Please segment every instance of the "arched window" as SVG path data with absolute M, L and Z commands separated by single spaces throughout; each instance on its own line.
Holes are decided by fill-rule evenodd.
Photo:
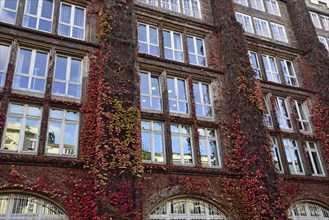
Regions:
M 294 220 L 329 220 L 329 210 L 314 203 L 305 202 L 301 202 L 294 205 L 289 209 L 289 217 L 293 219 Z
M 27 219 L 32 220 L 68 220 L 69 218 L 60 208 L 53 204 L 43 199 L 30 195 L 7 193 L 9 194 L 0 194 L 0 220 L 25 220 Z
M 158 219 L 164 220 L 177 219 L 192 220 L 196 219 L 201 220 L 226 220 L 225 215 L 218 209 L 214 206 L 210 204 L 200 200 L 183 198 L 184 199 L 175 199 L 167 202 L 157 207 L 151 211 L 149 218 L 151 220 L 160 220 Z

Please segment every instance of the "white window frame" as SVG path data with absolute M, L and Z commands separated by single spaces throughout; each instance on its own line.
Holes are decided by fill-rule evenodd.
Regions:
M 328 16 L 320 15 L 320 19 L 321 19 L 324 30 L 329 31 L 329 17 Z
M 250 63 L 255 73 L 255 78 L 257 79 L 261 79 L 263 78 L 261 69 L 260 64 L 258 57 L 258 53 L 253 51 L 248 51 L 249 56 L 250 60 Z M 254 66 L 252 60 L 252 54 L 254 55 L 257 65 L 258 66 Z
M 248 1 L 246 0 L 234 0 L 234 3 L 245 6 L 248 6 Z
M 52 95 L 57 96 L 63 96 L 76 99 L 81 99 L 82 83 L 83 64 L 83 60 L 82 60 L 78 58 L 68 56 L 59 54 L 57 54 L 56 57 L 55 62 L 55 66 L 53 78 L 53 82 L 65 83 L 65 94 L 56 93 L 52 93 Z M 66 75 L 66 79 L 64 80 L 55 79 L 55 74 L 57 57 L 62 57 L 67 58 L 67 63 L 65 77 Z M 81 63 L 80 82 L 81 83 L 76 82 L 72 82 L 70 81 L 71 69 L 71 65 L 72 59 L 75 60 L 80 61 Z M 78 97 L 68 95 L 68 92 L 69 84 L 75 85 L 80 87 L 80 96 Z
M 250 0 L 250 7 L 260 11 L 265 11 L 265 9 L 264 5 L 263 0 Z
M 266 62 L 269 69 L 267 71 L 264 63 L 265 73 L 268 81 L 269 81 L 277 83 L 281 83 L 280 75 L 278 69 L 278 68 L 275 57 L 269 55 L 263 54 L 262 55 L 262 59 L 263 63 Z M 275 70 L 273 69 L 272 68 L 270 60 L 272 59 L 274 62 L 275 66 Z M 277 76 L 278 80 L 277 82 L 275 79 L 276 78 L 272 76 Z
M 309 113 L 307 108 L 305 104 L 301 102 L 299 102 L 295 100 L 295 107 L 297 112 L 298 120 L 298 121 L 300 125 L 300 129 L 302 132 L 311 133 L 312 133 L 311 122 L 310 124 L 309 117 Z M 309 128 L 309 131 L 306 130 L 305 125 L 306 124 L 307 124 Z M 304 120 L 302 117 L 302 113 L 304 114 L 306 118 Z M 300 110 L 298 103 L 299 105 L 300 103 L 301 108 Z M 304 112 L 301 112 L 302 111 Z
M 191 127 L 187 125 L 177 124 L 171 124 L 170 127 L 173 126 L 178 126 L 178 132 L 173 132 L 171 129 L 171 139 L 174 135 L 175 136 L 179 138 L 180 159 L 180 162 L 175 162 L 173 157 L 174 155 L 172 151 L 172 156 L 173 164 L 175 165 L 179 165 L 190 166 L 194 165 L 194 152 L 193 141 L 191 131 Z M 188 138 L 190 139 L 191 153 L 191 163 L 189 163 L 185 162 L 184 153 L 183 140 L 185 140 Z M 189 130 L 189 134 L 186 134 L 182 133 L 182 126 L 187 127 Z M 173 150 L 173 145 L 172 148 Z
M 50 108 L 49 112 L 48 123 L 48 127 L 47 134 L 49 134 L 49 132 L 50 122 L 61 123 L 61 134 L 59 146 L 59 154 L 45 153 L 45 155 L 53 156 L 68 157 L 72 158 L 76 158 L 78 153 L 79 139 L 79 133 L 80 117 L 80 113 L 81 112 L 68 110 L 66 109 Z M 76 139 L 76 145 L 74 150 L 74 154 L 64 154 L 64 145 L 65 133 L 65 129 L 67 124 L 75 124 L 77 125 L 76 134 L 75 134 L 78 139 L 77 141 Z M 62 117 L 61 119 L 55 118 L 51 118 L 50 112 L 52 111 L 50 110 L 58 110 L 63 112 Z M 73 112 L 77 113 L 77 121 L 69 120 L 66 119 L 67 112 Z M 48 145 L 48 140 L 49 136 L 47 135 L 46 145 Z
M 189 61 L 190 64 L 199 66 L 203 66 L 207 67 L 207 62 L 206 51 L 204 39 L 197 37 L 189 35 L 188 34 L 187 38 L 192 38 L 193 40 L 194 50 L 195 52 L 193 53 L 189 51 L 188 52 L 189 56 L 190 55 L 196 56 L 196 59 L 197 63 L 191 63 L 191 61 Z M 197 40 L 201 40 L 202 42 L 203 47 L 204 51 L 204 55 L 198 53 L 197 46 Z M 203 57 L 205 62 L 203 65 L 199 59 L 199 57 Z
M 32 91 L 38 93 L 45 93 L 46 82 L 48 70 L 49 60 L 49 53 L 44 51 L 34 50 L 36 49 L 31 49 L 23 47 L 20 47 L 17 54 L 17 58 L 14 76 L 19 76 L 28 77 L 29 79 L 28 84 L 28 88 L 12 88 L 14 89 L 26 91 Z M 20 51 L 21 49 L 31 51 L 31 57 L 29 67 L 29 72 L 28 74 L 22 73 L 17 72 L 17 66 L 19 65 L 18 63 Z M 35 75 L 34 74 L 36 58 L 36 53 L 38 52 L 46 54 L 47 54 L 47 61 L 45 69 L 45 76 L 43 77 Z M 32 90 L 31 88 L 32 78 L 43 80 L 45 81 L 45 84 L 44 91 Z
M 294 68 L 293 62 L 288 60 L 282 59 L 281 58 L 280 62 L 282 70 L 284 74 L 285 83 L 288 85 L 292 86 L 299 87 L 297 77 Z M 289 70 L 288 66 L 289 62 L 292 68 L 291 71 Z M 295 80 L 296 84 L 293 83 L 293 79 Z M 283 70 L 285 69 L 286 71 Z
M 173 11 L 179 13 L 181 12 L 180 5 L 180 1 L 178 0 L 161 0 L 161 7 L 167 10 Z
M 281 16 L 280 10 L 277 0 L 265 0 L 265 2 L 266 8 L 268 13 L 273 15 L 280 16 Z
M 289 166 L 290 173 L 293 174 L 300 175 L 304 175 L 304 169 L 302 161 L 299 150 L 297 141 L 293 139 L 283 139 L 283 143 L 286 155 L 286 159 L 288 160 L 288 164 L 289 164 L 289 160 L 291 161 L 292 167 Z M 293 159 L 293 155 L 297 156 L 297 164 L 299 159 L 300 167 L 301 171 L 302 169 L 302 172 L 298 171 L 297 168 L 298 164 L 296 165 L 294 159 Z M 289 154 L 292 158 L 288 158 L 287 152 L 289 152 Z M 292 143 L 290 142 L 294 142 L 295 143 L 295 147 Z M 286 141 L 287 145 L 285 143 Z M 291 167 L 292 169 L 292 170 L 290 169 Z M 298 154 L 295 154 L 296 153 Z
M 205 167 L 213 167 L 217 168 L 221 167 L 221 162 L 220 155 L 218 138 L 216 130 L 211 128 L 200 128 L 198 129 L 199 133 L 199 145 L 200 145 L 200 144 L 200 140 L 204 140 L 206 145 L 205 147 L 206 147 L 208 163 L 207 165 L 203 164 L 202 163 L 202 157 L 201 160 L 201 165 Z M 216 145 L 216 148 L 214 154 L 217 164 L 215 165 L 212 164 L 211 153 L 211 151 L 209 141 L 215 141 Z M 214 131 L 215 137 L 209 137 L 208 135 L 210 131 Z M 200 129 L 204 130 L 205 135 L 203 135 L 200 133 Z M 201 145 L 199 147 L 200 150 L 201 151 Z M 201 156 L 201 152 L 200 151 L 200 154 Z
M 287 100 L 281 97 L 273 97 L 275 98 L 276 112 L 276 113 L 280 128 L 284 130 L 289 130 L 290 132 L 293 128 L 292 123 L 290 116 L 290 110 L 287 104 Z M 284 110 L 283 110 L 281 105 L 279 105 L 279 100 L 282 100 L 285 108 L 286 110 L 287 116 L 284 115 Z M 290 127 L 286 126 L 288 127 L 283 126 L 284 124 L 290 124 Z M 285 123 L 283 122 L 286 121 Z
M 163 123 L 159 121 L 147 120 L 142 120 L 143 123 L 144 121 L 150 123 L 150 129 L 146 129 L 142 127 L 141 128 L 141 133 L 146 133 L 150 134 L 151 154 L 151 160 L 141 160 L 145 163 L 158 163 L 162 164 L 166 162 L 166 155 L 164 133 L 164 123 Z M 162 137 L 162 141 L 163 157 L 163 161 L 158 161 L 156 160 L 155 149 L 155 134 L 160 134 Z M 154 123 L 160 123 L 162 127 L 162 131 L 156 130 L 154 130 Z
M 270 112 L 271 108 L 269 104 L 269 95 L 267 95 L 263 97 L 265 105 L 264 107 L 265 107 L 263 114 L 264 116 L 264 123 L 267 127 L 272 128 L 273 128 L 273 119 Z
M 164 32 L 169 32 L 170 36 L 171 47 L 166 47 L 164 44 L 164 51 L 166 50 L 170 50 L 172 53 L 173 59 L 171 59 L 167 57 L 164 58 L 168 59 L 173 60 L 180 62 L 184 62 L 183 44 L 182 38 L 182 34 L 178 32 L 176 32 L 169 30 L 165 29 L 164 31 L 163 29 L 163 38 L 165 38 L 164 36 Z M 180 50 L 177 48 L 175 48 L 175 42 L 174 35 L 177 34 L 180 36 L 180 44 L 181 50 Z M 177 59 L 175 53 L 178 52 L 182 54 L 182 60 Z M 166 56 L 165 52 L 164 53 Z M 165 42 L 165 39 L 164 40 Z
M 294 205 L 289 208 L 288 213 L 289 219 L 296 220 L 324 220 L 328 219 L 329 214 L 329 210 L 317 204 L 308 202 L 301 202 Z
M 198 0 L 182 0 L 183 2 L 183 14 L 187 15 L 188 16 L 197 18 L 201 19 L 202 18 L 201 13 L 200 1 Z M 193 9 L 193 6 L 192 6 L 196 1 L 197 6 L 197 10 Z
M 254 18 L 254 23 L 256 31 L 256 33 L 257 35 L 262 37 L 271 38 L 271 34 L 268 21 L 258 18 L 254 17 L 253 20 Z
M 283 169 L 282 162 L 279 149 L 277 139 L 275 137 L 271 137 L 272 148 L 271 151 L 273 159 L 273 162 L 277 172 L 282 173 L 283 173 Z
M 16 103 L 9 103 L 7 116 L 6 119 L 6 123 L 5 128 L 3 134 L 1 150 L 1 152 L 11 153 L 26 154 L 30 154 L 34 155 L 38 153 L 39 138 L 41 127 L 42 114 L 43 110 L 41 106 L 32 105 Z M 16 118 L 20 118 L 21 120 L 20 130 L 19 135 L 19 140 L 17 146 L 17 151 L 11 151 L 4 149 L 5 143 L 5 139 L 8 127 L 8 119 L 9 117 Z M 25 137 L 25 132 L 28 118 L 29 119 L 39 120 L 38 130 L 37 137 L 35 141 L 35 148 L 33 152 L 25 151 L 23 150 L 23 146 Z M 22 114 L 13 113 L 9 113 L 10 104 L 11 105 L 18 105 L 23 106 L 23 110 Z M 40 115 L 38 116 L 27 115 L 28 111 L 28 107 L 35 107 L 40 108 Z
M 62 25 L 69 26 L 70 28 L 70 36 L 58 34 L 62 36 L 69 37 L 76 39 L 83 40 L 85 39 L 86 31 L 86 9 L 82 7 L 77 6 L 66 2 L 61 2 L 60 7 L 60 11 L 58 21 L 58 29 L 59 31 L 59 27 L 62 23 Z M 70 14 L 71 16 L 70 23 L 65 23 L 60 21 L 62 10 L 62 5 L 65 4 L 71 6 L 71 10 Z M 75 25 L 74 26 L 75 10 L 76 8 L 83 9 L 84 13 L 84 22 L 83 27 Z M 83 38 L 79 38 L 73 37 L 73 28 L 83 29 Z
M 309 161 L 311 164 L 313 172 L 312 173 L 313 176 L 325 176 L 325 175 L 322 162 L 316 143 L 315 143 L 311 141 L 305 141 L 306 146 L 305 144 L 306 152 L 308 153 Z M 321 173 L 318 172 L 316 166 L 316 162 L 315 162 L 313 157 L 312 152 L 315 153 L 319 163 L 319 168 Z M 312 144 L 314 148 L 311 147 L 311 143 Z
M 149 92 L 147 93 L 140 93 L 140 97 L 145 96 L 147 96 L 150 100 L 150 108 L 140 107 L 143 109 L 155 111 L 162 111 L 163 106 L 162 103 L 162 89 L 160 81 L 160 77 L 157 75 L 153 74 L 149 72 L 144 71 L 140 71 L 140 73 L 149 75 L 148 76 L 148 82 Z M 156 77 L 158 81 L 159 87 L 159 96 L 153 95 L 152 92 L 152 77 Z M 160 99 L 161 108 L 159 109 L 157 109 L 153 108 L 153 98 Z M 142 100 L 141 101 L 142 103 Z
M 0 74 L 3 74 L 4 77 L 3 80 L 2 82 L 0 77 L 0 88 L 4 86 L 6 77 L 7 76 L 7 72 L 9 61 L 9 59 L 11 51 L 11 46 L 9 45 L 4 44 L 0 44 L 0 48 L 3 47 L 7 47 L 8 53 L 6 54 L 7 56 L 3 59 L 5 59 L 4 68 L 5 69 L 1 69 L 1 65 L 0 68 Z M 1 52 L 0 50 L 0 54 L 1 56 Z M 1 58 L 3 58 L 2 56 Z
M 319 15 L 313 12 L 309 12 L 310 14 L 311 19 L 313 24 L 315 28 L 322 29 L 321 23 L 319 17 L 317 16 Z
M 150 5 L 154 6 L 158 6 L 158 0 L 138 0 L 139 2 Z
M 318 36 L 319 42 L 324 45 L 324 46 L 329 52 L 329 45 L 328 47 L 327 39 L 326 38 L 322 36 Z
M 177 111 L 170 110 L 170 105 L 169 108 L 170 114 L 179 114 L 188 115 L 190 111 L 189 108 L 189 100 L 187 84 L 185 79 L 175 77 L 171 76 L 168 76 L 167 79 L 168 79 L 169 78 L 174 79 L 174 83 L 175 93 L 176 98 L 172 98 L 168 96 L 168 100 L 171 101 L 176 102 L 177 110 Z M 185 93 L 185 95 L 186 99 L 184 100 L 179 98 L 178 80 L 180 80 L 184 81 Z M 179 103 L 185 103 L 187 106 L 187 113 L 180 111 L 179 106 L 180 106 Z M 168 80 L 167 80 L 167 84 L 168 84 Z M 169 86 L 167 86 L 168 88 L 169 90 Z M 170 93 L 170 91 L 167 92 Z
M 25 3 L 24 13 L 23 18 L 23 22 L 22 26 L 28 28 L 45 32 L 50 33 L 52 32 L 53 23 L 54 7 L 54 0 L 52 3 L 53 7 L 52 5 L 51 19 L 46 18 L 42 17 L 41 16 L 43 5 L 46 2 L 44 1 L 38 1 L 37 15 L 29 14 L 26 11 L 27 4 Z M 24 25 L 24 20 L 25 16 L 34 18 L 38 21 L 36 21 L 36 26 L 35 28 L 27 26 Z M 50 30 L 49 32 L 41 29 L 39 28 L 40 20 L 45 20 L 50 22 L 51 23 Z
M 237 21 L 241 24 L 245 32 L 246 32 L 254 34 L 254 30 L 252 22 L 251 16 L 247 15 L 242 13 L 236 12 L 236 17 Z
M 157 27 L 155 26 L 150 25 L 143 23 L 138 23 L 138 26 L 141 25 L 145 26 L 146 30 L 146 41 L 142 41 L 138 40 L 139 43 L 142 43 L 147 45 L 147 50 L 148 50 L 146 54 L 148 54 L 150 55 L 159 57 L 160 52 L 159 43 L 159 31 Z M 154 44 L 150 42 L 150 27 L 155 28 L 157 32 L 157 44 Z M 156 55 L 151 54 L 150 46 L 152 46 L 158 48 L 158 54 Z M 139 53 L 143 53 L 141 52 L 139 51 Z
M 213 102 L 212 98 L 211 85 L 206 83 L 200 82 L 193 82 L 193 87 L 194 87 L 196 83 L 198 85 L 198 89 L 199 91 L 200 97 L 199 97 L 201 102 L 199 102 L 195 101 L 195 106 L 198 105 L 200 105 L 202 108 L 203 114 L 201 115 L 197 115 L 197 117 L 209 118 L 213 118 L 214 117 Z M 208 95 L 209 101 L 210 103 L 208 104 L 204 102 L 205 93 L 204 95 L 203 93 L 202 86 L 204 85 L 208 87 L 209 94 Z M 211 108 L 211 116 L 207 116 L 205 113 L 205 107 L 207 107 Z M 194 98 L 196 95 L 197 94 L 194 94 Z
M 15 13 L 15 19 L 14 23 L 7 22 L 3 20 L 0 20 L 0 22 L 6 22 L 4 23 L 14 24 L 16 23 L 17 15 L 17 11 L 19 3 L 19 0 L 16 1 L 16 9 L 14 10 L 9 8 L 5 8 L 4 5 L 6 1 L 13 1 L 11 0 L 1 0 L 0 3 L 0 18 L 1 18 L 3 11 L 7 11 L 10 12 Z
M 288 39 L 286 34 L 285 27 L 282 25 L 271 22 L 270 21 L 272 33 L 273 34 L 273 38 L 278 41 L 288 43 Z

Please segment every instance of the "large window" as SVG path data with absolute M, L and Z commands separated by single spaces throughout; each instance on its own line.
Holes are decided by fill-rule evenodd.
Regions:
M 138 33 L 139 51 L 140 53 L 144 53 L 149 54 L 155 56 L 159 56 L 159 48 L 158 33 L 158 29 L 155 27 L 149 25 L 143 24 L 140 23 L 138 26 Z
M 81 95 L 81 91 L 82 71 L 82 61 L 78 59 L 73 58 L 59 55 L 56 56 L 55 66 L 55 70 L 53 79 L 52 90 L 52 94 L 71 97 L 80 99 Z
M 189 62 L 191 64 L 202 66 L 207 66 L 206 59 L 204 42 L 203 39 L 191 36 L 188 36 L 187 39 L 188 46 Z
M 3 22 L 9 23 L 11 24 L 15 24 L 16 20 L 17 11 L 18 1 L 19 0 L 1 0 L 0 3 L 0 21 Z
M 263 0 L 250 0 L 250 5 L 251 7 L 260 11 L 265 11 Z
M 326 208 L 320 206 L 320 205 L 313 203 L 306 202 L 302 202 L 294 205 L 290 208 L 289 209 L 289 219 L 296 220 L 303 220 L 301 219 L 308 220 L 328 220 L 329 218 L 329 210 Z
M 183 220 L 222 220 L 226 220 L 225 215 L 218 209 L 214 206 L 210 204 L 200 200 L 192 199 L 187 199 L 177 199 L 169 201 L 157 207 L 150 212 L 149 219 L 152 220 L 178 219 Z
M 310 162 L 311 167 L 311 171 L 313 175 L 324 175 L 323 167 L 321 161 L 319 153 L 317 147 L 315 143 L 310 141 L 306 141 L 306 150 L 308 154 L 309 164 Z M 329 218 L 329 215 L 328 216 Z
M 141 81 L 140 88 L 140 93 L 141 97 L 140 99 L 141 103 L 141 107 L 144 109 L 157 110 L 157 111 L 162 110 L 162 102 L 161 91 L 159 81 L 159 77 L 150 73 L 145 72 L 141 72 L 140 75 L 141 78 L 140 83 Z
M 306 132 L 311 132 L 311 128 L 307 113 L 307 108 L 303 103 L 296 101 L 295 100 L 295 104 L 298 116 L 298 121 L 300 130 Z
M 37 92 L 44 92 L 45 88 L 45 80 L 47 71 L 48 61 L 48 54 L 44 52 L 33 50 L 28 49 L 20 48 L 18 54 L 18 56 L 14 78 L 13 87 L 15 89 L 25 90 L 29 90 Z
M 84 39 L 85 31 L 85 9 L 77 6 L 62 2 L 60 6 L 60 14 L 59 19 L 58 34 L 64 36 L 66 36 L 79 39 Z
M 274 15 L 281 16 L 280 11 L 280 10 L 277 0 L 264 0 L 265 2 L 266 8 L 268 12 L 269 13 Z
M 280 128 L 285 129 L 291 130 L 292 128 L 292 126 L 290 116 L 288 110 L 287 104 L 285 99 L 280 97 L 275 97 L 275 104 L 276 110 L 275 108 L 276 113 Z
M 237 12 L 236 13 L 236 17 L 237 21 L 241 24 L 245 32 L 254 33 L 254 31 L 252 23 L 251 16 L 247 15 Z
M 8 63 L 10 52 L 10 47 L 6 45 L 1 45 L 0 43 L 0 87 L 4 86 L 5 82 L 6 75 Z
M 179 165 L 190 165 L 194 164 L 193 155 L 192 139 L 191 130 L 189 126 L 176 124 L 172 124 L 170 125 L 171 135 L 172 157 L 173 163 Z
M 278 172 L 283 172 L 282 164 L 279 152 L 279 150 L 276 138 L 272 137 L 271 139 L 272 147 L 272 154 L 273 160 L 275 167 Z
M 220 165 L 220 153 L 219 153 L 217 137 L 216 130 L 207 128 L 200 128 L 198 129 L 199 135 L 199 145 L 201 158 L 201 162 L 202 166 L 211 167 L 219 167 Z
M 194 96 L 196 115 L 199 117 L 213 117 L 213 113 L 211 96 L 210 91 L 210 85 L 205 83 L 198 82 L 194 82 L 193 85 Z
M 159 122 L 153 121 L 142 120 L 141 124 L 142 142 L 142 158 L 143 162 L 162 163 L 166 162 L 165 161 L 164 140 L 164 128 L 163 123 Z
M 265 20 L 260 19 L 258 18 L 254 18 L 254 22 L 257 35 L 268 38 L 271 38 L 271 34 L 269 29 L 269 25 L 267 21 Z
M 31 0 L 26 0 L 23 21 L 23 27 L 27 27 L 29 28 L 36 29 L 47 32 L 51 32 L 52 30 L 53 8 L 53 0 L 45 0 L 41 1 Z
M 268 55 L 264 55 L 263 53 L 262 58 L 263 62 L 267 78 L 268 82 L 269 81 L 280 83 L 281 82 L 279 74 L 277 67 L 276 61 L 274 57 Z
M 329 31 L 329 17 L 327 16 L 321 15 L 320 17 L 322 22 L 323 28 L 327 31 Z
M 47 145 L 45 153 L 50 155 L 67 156 L 77 156 L 78 137 L 79 119 L 79 112 L 57 109 L 51 109 L 50 112 L 49 117 L 48 132 Z
M 271 29 L 273 34 L 273 38 L 278 41 L 284 42 L 288 42 L 288 39 L 286 34 L 285 27 L 282 25 L 281 25 L 274 23 L 271 22 Z
M 292 62 L 287 60 L 281 59 L 280 62 L 282 70 L 282 71 L 284 74 L 285 83 L 288 85 L 298 87 L 298 83 L 295 71 Z
M 283 139 L 283 144 L 285 149 L 285 153 L 287 158 L 288 163 L 291 174 L 304 174 L 303 168 L 301 160 L 299 151 L 296 140 L 290 139 Z
M 167 80 L 168 86 L 169 108 L 170 112 L 173 113 L 187 114 L 189 113 L 188 106 L 187 92 L 186 88 L 186 84 L 185 80 L 177 78 L 172 77 L 168 77 Z
M 197 18 L 201 18 L 201 11 L 200 4 L 199 0 L 183 0 L 183 13 L 186 15 Z
M 262 79 L 262 75 L 260 66 L 257 53 L 252 51 L 249 51 L 249 54 L 251 66 L 252 66 L 255 73 L 255 77 L 258 79 Z
M 40 125 L 41 111 L 41 107 L 29 105 L 17 104 L 10 103 L 8 109 L 7 119 L 5 132 L 1 150 L 3 151 L 21 153 L 30 153 L 34 154 L 37 152 L 39 131 Z
M 316 13 L 310 12 L 311 19 L 313 23 L 314 27 L 321 29 L 322 28 L 319 17 L 318 16 Z
M 179 0 L 161 0 L 161 7 L 171 11 L 180 12 L 180 4 Z
M 166 59 L 174 60 L 178 61 L 183 62 L 183 52 L 182 39 L 182 35 L 179 33 L 167 30 L 165 30 L 163 31 L 164 43 L 164 54 Z

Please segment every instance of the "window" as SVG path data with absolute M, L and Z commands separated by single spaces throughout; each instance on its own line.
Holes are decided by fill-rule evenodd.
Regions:
M 318 15 L 316 13 L 310 12 L 311 19 L 313 23 L 314 27 L 321 29 L 322 28 L 321 25 Z
M 192 141 L 190 128 L 191 127 L 183 125 L 174 124 L 170 125 L 171 135 L 172 156 L 173 162 L 174 164 L 183 165 L 191 165 L 194 163 L 193 160 L 193 156 Z
M 200 128 L 198 129 L 199 135 L 199 146 L 200 150 L 201 162 L 202 166 L 213 167 L 219 167 L 220 165 L 220 156 L 219 158 L 220 153 L 219 152 L 217 139 L 216 135 L 216 131 L 213 129 L 204 128 Z
M 52 94 L 54 95 L 58 95 L 71 97 L 80 99 L 81 95 L 81 91 L 82 71 L 82 62 L 81 60 L 69 57 L 57 55 L 56 57 L 54 77 L 52 87 Z
M 288 85 L 298 87 L 298 84 L 296 75 L 294 70 L 293 63 L 290 61 L 281 59 L 280 61 L 282 70 L 284 74 L 285 83 Z
M 282 164 L 281 162 L 278 146 L 276 138 L 272 137 L 271 139 L 272 147 L 272 154 L 273 160 L 275 167 L 278 172 L 283 172 Z
M 200 4 L 199 0 L 183 0 L 183 13 L 186 15 L 197 18 L 201 18 L 201 15 Z
M 140 90 L 141 100 L 141 106 L 143 109 L 158 110 L 162 110 L 162 101 L 160 87 L 159 81 L 159 77 L 150 73 L 145 72 L 141 72 L 140 74 L 141 80 Z
M 183 52 L 182 39 L 182 35 L 179 33 L 171 31 L 165 30 L 163 31 L 164 41 L 164 54 L 166 59 L 174 60 L 178 61 L 183 62 Z
M 185 80 L 172 77 L 168 77 L 167 79 L 168 87 L 169 107 L 170 112 L 173 113 L 189 114 L 188 108 L 188 104 L 186 86 Z
M 309 121 L 307 115 L 307 110 L 306 106 L 302 103 L 295 101 L 295 104 L 298 116 L 298 121 L 300 130 L 306 132 L 311 132 L 310 122 Z
M 307 141 L 305 142 L 306 146 L 306 150 L 308 154 L 309 163 L 311 164 L 311 171 L 313 175 L 324 175 L 324 173 L 320 158 L 317 148 L 316 144 L 313 142 Z M 329 215 L 328 216 L 329 218 Z
M 291 120 L 289 115 L 288 110 L 285 99 L 279 97 L 275 97 L 275 101 L 276 109 L 275 108 L 276 113 L 280 128 L 285 129 L 291 130 L 292 128 Z
M 142 120 L 141 124 L 142 142 L 142 160 L 145 162 L 159 163 L 163 163 L 165 162 L 164 141 L 164 132 L 163 123 L 159 122 Z
M 195 103 L 196 115 L 199 117 L 213 117 L 212 101 L 211 98 L 210 92 L 210 88 L 209 84 L 207 84 L 199 82 L 193 82 L 193 88 Z
M 156 6 L 158 6 L 158 0 L 139 0 L 139 2 L 140 2 L 151 5 Z
M 216 220 L 227 220 L 226 216 L 218 209 L 214 206 L 210 204 L 200 200 L 184 198 L 175 199 L 158 206 L 151 211 L 148 219 L 153 220 L 175 219 L 182 220 Z
M 159 56 L 159 48 L 158 33 L 158 29 L 155 27 L 149 25 L 143 24 L 139 24 L 138 29 L 138 33 L 139 51 L 140 53 L 144 53 L 149 54 L 155 56 Z
M 41 111 L 41 107 L 25 105 L 21 104 L 14 104 L 10 103 L 8 109 L 6 129 L 2 146 L 2 151 L 14 152 L 19 153 L 37 153 L 39 131 L 40 125 Z
M 265 106 L 264 106 L 265 108 L 263 113 L 264 117 L 264 124 L 268 127 L 273 127 L 273 123 L 272 118 L 270 113 L 270 109 L 269 105 L 270 107 L 268 100 L 268 96 L 264 96 L 264 100 Z
M 265 2 L 265 3 L 268 13 L 279 16 L 281 16 L 279 6 L 277 0 L 264 0 Z
M 252 8 L 262 11 L 265 11 L 264 4 L 263 5 L 263 0 L 250 0 L 250 4 Z
M 15 24 L 16 20 L 17 11 L 18 1 L 19 0 L 1 0 L 0 3 L 0 21 L 3 22 L 9 23 L 11 24 Z
M 318 204 L 306 202 L 302 202 L 300 203 L 293 205 L 295 206 L 290 207 L 288 211 L 289 215 L 289 219 L 296 220 L 306 219 L 309 220 L 322 220 L 329 219 L 329 210 L 318 205 Z
M 274 39 L 278 41 L 284 42 L 288 42 L 287 36 L 285 31 L 285 27 L 281 25 L 274 23 L 271 22 L 271 27 Z
M 264 37 L 271 38 L 271 34 L 269 28 L 268 22 L 264 20 L 256 18 L 254 18 L 254 21 L 257 35 Z
M 44 92 L 45 88 L 45 81 L 47 69 L 48 61 L 48 54 L 44 52 L 20 48 L 18 53 L 18 57 L 17 61 L 13 84 L 13 89 L 28 90 L 38 92 Z
M 9 58 L 10 54 L 10 47 L 6 45 L 1 45 L 0 43 L 0 87 L 4 86 L 5 82 L 6 75 L 8 63 Z
M 280 83 L 281 82 L 280 79 L 279 74 L 276 63 L 275 58 L 271 56 L 262 54 L 262 58 L 263 62 L 267 78 L 268 82 L 269 81 Z
M 250 62 L 253 69 L 255 73 L 255 77 L 258 79 L 262 79 L 262 75 L 261 70 L 258 59 L 258 56 L 256 52 L 250 51 L 249 52 Z
M 322 15 L 320 17 L 322 22 L 323 28 L 327 31 L 329 31 L 329 17 Z
M 50 109 L 49 117 L 48 132 L 47 145 L 45 153 L 50 155 L 67 156 L 77 156 L 78 137 L 79 117 L 79 112 L 57 109 Z
M 161 7 L 171 11 L 180 12 L 180 5 L 179 0 L 161 0 Z
M 236 12 L 236 17 L 237 21 L 241 24 L 245 32 L 254 33 L 253 25 L 252 24 L 251 17 L 247 15 L 240 13 Z
M 248 6 L 248 1 L 246 0 L 234 0 L 235 3 L 238 4 L 246 6 Z
M 329 49 L 327 41 L 325 37 L 319 36 L 318 37 L 318 38 L 321 44 L 322 43 L 323 44 L 325 48 L 329 51 Z
M 204 43 L 203 39 L 191 36 L 188 36 L 187 39 L 188 46 L 189 62 L 191 64 L 202 66 L 206 66 L 207 65 L 206 60 L 205 50 Z
M 26 0 L 23 21 L 23 27 L 27 27 L 29 28 L 36 29 L 47 32 L 51 32 L 52 30 L 53 8 L 53 0 L 46 0 L 40 1 L 30 0 Z
M 290 170 L 291 174 L 304 174 L 302 165 L 298 148 L 296 141 L 297 140 L 289 139 L 283 139 L 283 143 L 285 150 L 286 156 L 288 161 L 289 169 Z
M 60 8 L 59 24 L 58 29 L 58 34 L 61 35 L 83 40 L 84 39 L 85 29 L 84 31 L 85 25 L 85 9 L 77 6 L 65 3 L 62 2 Z

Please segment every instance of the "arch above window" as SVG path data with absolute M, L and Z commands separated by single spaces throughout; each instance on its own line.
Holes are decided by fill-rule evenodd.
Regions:
M 11 193 L 4 194 L 0 194 L 0 220 L 22 220 L 26 219 L 41 220 L 69 220 L 69 216 L 60 208 L 54 204 L 43 199 L 32 195 L 21 194 Z
M 177 219 L 192 220 L 192 219 L 209 220 L 213 219 L 220 220 L 227 220 L 226 216 L 218 209 L 214 206 L 208 203 L 201 200 L 188 198 L 178 198 L 180 199 L 175 199 L 164 203 L 152 210 L 149 216 L 149 220 L 156 220 L 160 219 L 162 220 Z
M 289 217 L 293 219 L 294 220 L 329 220 L 329 210 L 317 204 L 310 202 L 302 202 L 298 203 L 289 208 Z

